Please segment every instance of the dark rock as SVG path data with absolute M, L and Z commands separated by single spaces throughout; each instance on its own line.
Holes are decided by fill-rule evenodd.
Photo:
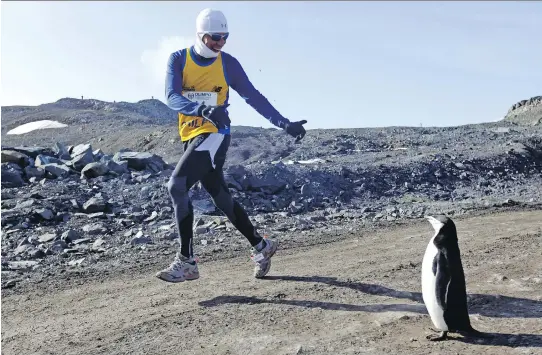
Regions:
M 134 169 L 139 171 L 147 169 L 154 171 L 158 171 L 164 169 L 167 165 L 160 156 L 153 154 L 145 152 L 139 152 L 125 151 L 116 153 L 113 159 L 118 164 L 126 160 L 128 164 L 128 168 Z
M 93 162 L 89 164 L 88 164 L 83 168 L 81 172 L 81 176 L 83 176 L 86 178 L 94 178 L 105 175 L 109 172 L 109 168 L 106 163 L 97 162 Z
M 25 183 L 25 182 L 22 177 L 20 172 L 11 170 L 5 170 L 2 165 L 1 176 L 1 186 L 4 188 L 11 188 L 22 187 Z
M 54 163 L 50 163 L 52 164 L 47 164 L 40 166 L 53 178 L 64 178 L 68 176 L 70 174 L 71 170 L 68 166 L 60 164 Z
M 71 154 L 72 158 L 71 163 L 72 166 L 75 170 L 80 171 L 86 166 L 94 162 L 94 156 L 91 149 L 90 145 L 84 145 L 83 147 L 79 146 L 78 145 L 79 149 L 74 149 L 75 153 Z
M 27 155 L 23 153 L 17 151 L 11 150 L 2 150 L 1 153 L 1 162 L 4 163 L 14 163 L 18 165 L 23 168 L 29 165 L 30 165 L 30 157 Z
M 39 155 L 52 156 L 54 156 L 54 152 L 50 149 L 49 148 L 37 147 L 30 147 L 27 146 L 23 147 L 15 147 L 10 149 L 24 154 L 34 159 Z
M 105 200 L 101 197 L 93 197 L 84 203 L 82 207 L 84 212 L 87 213 L 91 213 L 102 212 L 106 211 L 107 206 Z
M 37 167 L 42 167 L 42 168 L 46 165 L 52 164 L 59 165 L 63 165 L 64 163 L 63 161 L 54 157 L 46 155 L 41 154 L 36 157 L 34 165 Z

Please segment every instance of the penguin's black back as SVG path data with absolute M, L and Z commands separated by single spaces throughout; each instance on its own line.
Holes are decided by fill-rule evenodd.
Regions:
M 462 265 L 456 229 L 455 225 L 451 219 L 446 218 L 442 221 L 444 225 L 440 230 L 434 240 L 435 245 L 439 251 L 436 258 L 440 258 L 440 265 L 446 268 L 447 274 L 451 276 L 448 286 L 437 280 L 437 293 L 439 287 L 447 287 L 447 290 L 441 290 L 446 293 L 446 308 L 444 311 L 444 319 L 450 331 L 472 331 L 468 310 L 465 277 Z

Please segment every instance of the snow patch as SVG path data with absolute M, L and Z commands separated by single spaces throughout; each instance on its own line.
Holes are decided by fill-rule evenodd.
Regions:
M 7 132 L 8 135 L 15 135 L 27 133 L 36 130 L 43 129 L 56 128 L 60 128 L 67 127 L 67 125 L 57 121 L 47 120 L 39 120 L 41 121 L 30 122 L 19 126 Z

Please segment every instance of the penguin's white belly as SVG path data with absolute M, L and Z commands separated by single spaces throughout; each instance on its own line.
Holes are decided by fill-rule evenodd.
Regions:
M 443 316 L 443 309 L 438 305 L 437 300 L 436 279 L 436 275 L 433 275 L 432 268 L 434 258 L 439 251 L 433 243 L 434 236 L 430 241 L 426 249 L 422 264 L 422 297 L 432 321 L 436 328 L 441 331 L 447 331 L 448 329 Z

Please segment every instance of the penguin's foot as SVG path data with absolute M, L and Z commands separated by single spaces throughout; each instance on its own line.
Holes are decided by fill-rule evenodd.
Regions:
M 426 336 L 426 340 L 427 339 L 431 341 L 442 341 L 447 339 L 447 331 L 442 331 L 439 336 L 434 335 L 430 335 Z

